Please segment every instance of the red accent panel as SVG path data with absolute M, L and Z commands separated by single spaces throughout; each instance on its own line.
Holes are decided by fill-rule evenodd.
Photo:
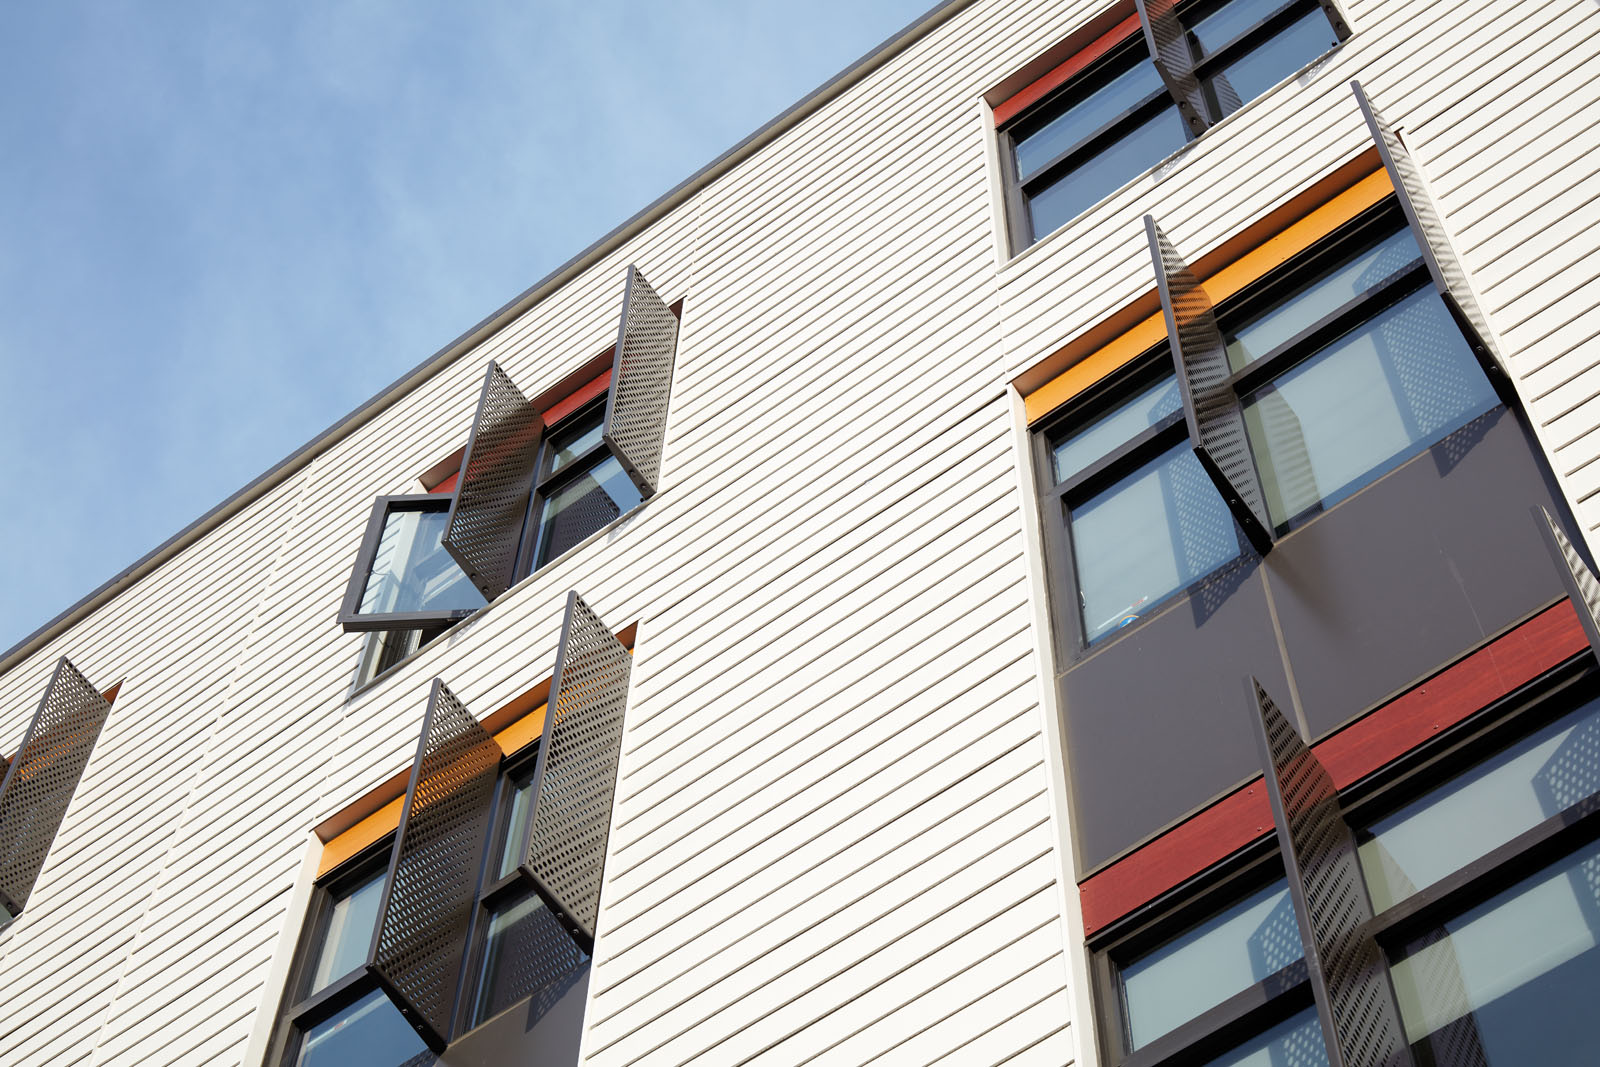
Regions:
M 1002 102 L 994 108 L 994 120 L 997 127 L 1004 124 L 1065 83 L 1136 33 L 1142 32 L 1138 15 L 1134 14 L 1047 73 Z
M 434 487 L 430 492 L 441 494 L 454 492 L 460 477 L 460 472 L 458 471 Z
M 610 387 L 612 371 L 609 367 L 605 372 L 546 409 L 543 414 L 547 430 L 591 400 L 605 393 Z
M 1570 602 L 1562 601 L 1314 746 L 1340 789 L 1385 765 L 1501 697 L 1541 675 L 1586 648 L 1586 638 Z M 1272 817 L 1262 781 L 1258 778 L 1219 800 L 1141 848 L 1082 882 L 1079 887 L 1086 934 L 1092 934 L 1273 830 Z

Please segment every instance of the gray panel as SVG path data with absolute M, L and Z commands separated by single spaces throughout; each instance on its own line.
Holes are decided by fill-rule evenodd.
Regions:
M 1082 876 L 1260 773 L 1259 761 L 1249 734 L 1240 728 L 1237 679 L 1254 670 L 1280 691 L 1287 691 L 1272 627 L 1258 560 L 1251 559 L 1219 573 L 1205 587 L 1105 641 L 1061 677 L 1065 746 L 1071 772 L 1072 810 Z
M 435 679 L 391 859 L 368 968 L 405 1017 L 434 1050 L 442 1050 L 448 1039 L 485 843 L 490 805 L 501 757 L 499 746 L 448 688 Z
M 530 494 L 537 469 L 544 426 L 542 417 L 493 360 L 488 367 L 442 543 L 488 600 L 494 600 L 512 584 Z
M 1428 675 L 1560 597 L 1564 592 L 1528 512 L 1535 505 L 1553 506 L 1553 491 L 1517 419 L 1498 407 L 1281 539 L 1264 566 L 1309 729 L 1317 739 Z
M 586 961 L 570 974 L 528 1001 L 526 1007 L 512 1009 L 494 1017 L 457 1039 L 437 1061 L 443 1067 L 502 1067 L 525 1064 L 541 1067 L 577 1067 L 591 967 Z
M 1535 518 L 1562 581 L 1592 649 L 1600 657 L 1600 582 L 1558 524 L 1548 509 L 1541 505 L 1534 508 Z
M 629 265 L 620 325 L 615 351 L 611 391 L 608 398 L 604 439 L 645 498 L 655 493 L 663 447 L 679 320 L 635 267 Z
M 632 655 L 575 592 L 569 593 L 555 671 L 533 783 L 535 799 L 524 871 L 531 876 L 543 899 L 579 937 L 586 948 L 593 943 L 615 789 Z
M 1443 220 L 1433 203 L 1421 170 L 1386 120 L 1369 101 L 1357 80 L 1350 84 L 1392 182 L 1406 218 L 1422 250 L 1435 285 L 1472 346 L 1504 394 L 1509 377 L 1503 353 L 1499 352 L 1486 312 L 1475 299 L 1467 274 L 1453 247 Z
M 1188 35 L 1176 12 L 1177 0 L 1135 0 L 1151 57 L 1192 135 L 1197 137 L 1204 133 L 1209 124 L 1199 84 L 1195 74 L 1193 55 L 1187 39 Z
M 1256 550 L 1265 556 L 1272 546 L 1272 530 L 1258 473 L 1250 449 L 1243 412 L 1229 382 L 1230 370 L 1225 343 L 1212 305 L 1202 285 L 1151 216 L 1146 215 L 1145 224 L 1176 373 L 1179 382 L 1191 441 L 1196 455 L 1226 501 L 1235 518 Z
M 14 760 L 8 766 L 0 793 L 0 905 L 17 915 L 25 906 L 111 706 L 64 655 L 59 661 Z
M 1248 684 L 1253 726 L 1322 1027 L 1331 1067 L 1400 1067 L 1412 1062 L 1383 954 L 1366 929 L 1372 913 L 1354 836 L 1342 817 L 1337 791 L 1330 774 L 1285 715 L 1252 676 Z
M 1348 16 L 1339 0 L 1318 0 L 1319 5 L 1327 16 L 1339 40 L 1343 41 L 1352 36 Z

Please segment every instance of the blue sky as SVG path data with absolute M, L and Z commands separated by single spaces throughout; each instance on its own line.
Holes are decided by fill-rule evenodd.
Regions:
M 0 539 L 13 563 L 0 592 L 0 649 L 7 648 L 272 465 L 402 373 L 928 9 L 932 0 L 813 0 L 802 6 L 721 2 L 344 2 L 236 4 L 57 1 L 0 8 L 0 452 L 20 489 L 0 515 Z

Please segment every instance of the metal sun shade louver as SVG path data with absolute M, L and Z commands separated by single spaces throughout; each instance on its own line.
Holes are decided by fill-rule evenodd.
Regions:
M 621 318 L 614 356 L 612 380 L 605 418 L 604 441 L 634 482 L 642 497 L 649 498 L 657 488 L 675 356 L 678 319 L 640 272 L 632 265 L 628 267 Z
M 544 427 L 543 417 L 497 364 L 490 361 L 464 456 L 442 544 L 487 599 L 492 601 L 512 585 L 521 538 L 539 459 Z
M 1264 491 L 1251 454 L 1243 412 L 1229 384 L 1230 370 L 1226 346 L 1212 305 L 1198 279 L 1150 215 L 1145 217 L 1145 224 L 1190 439 L 1195 455 L 1225 500 L 1236 521 L 1258 553 L 1266 555 L 1273 543 L 1272 525 L 1266 512 Z
M 627 649 L 574 591 L 568 597 L 552 687 L 533 782 L 534 801 L 526 855 L 522 868 L 546 904 L 579 939 L 586 951 L 592 950 L 616 783 L 632 657 Z
M 1585 562 L 1554 517 L 1542 506 L 1535 506 L 1532 510 L 1591 648 L 1600 657 L 1600 581 Z
M 502 752 L 496 742 L 442 682 L 435 679 L 391 857 L 367 969 L 430 1047 L 441 1052 L 449 1038 L 492 802 Z
M 1510 380 L 1505 360 L 1487 315 L 1476 296 L 1429 191 L 1423 172 L 1382 114 L 1373 106 L 1357 80 L 1350 85 L 1391 181 L 1405 217 L 1419 245 L 1435 286 L 1498 390 L 1505 390 Z
M 1192 137 L 1198 137 L 1207 130 L 1209 123 L 1200 85 L 1195 72 L 1193 55 L 1188 42 L 1188 33 L 1178 17 L 1176 0 L 1136 0 L 1138 12 L 1152 60 L 1169 92 L 1177 103 L 1181 117 Z
M 1331 1067 L 1410 1067 L 1412 1061 L 1383 953 L 1366 929 L 1372 913 L 1354 836 L 1343 819 L 1333 778 L 1287 717 L 1252 676 L 1247 682 L 1247 698 L 1253 702 L 1252 719 L 1279 841 Z
M 58 662 L 38 708 L 0 786 L 0 903 L 14 916 L 23 910 L 108 714 L 111 705 L 63 655 Z

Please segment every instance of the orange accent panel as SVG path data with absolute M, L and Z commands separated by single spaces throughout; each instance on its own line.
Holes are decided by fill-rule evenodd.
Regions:
M 1138 15 L 1135 13 L 1039 78 L 993 108 L 995 126 L 1001 126 L 1061 86 L 1135 34 L 1142 32 Z
M 1219 303 L 1235 295 L 1392 194 L 1393 188 L 1386 171 L 1379 168 L 1289 226 L 1206 277 L 1202 285 L 1213 302 Z M 1025 396 L 1026 417 L 1031 425 L 1148 350 L 1167 337 L 1165 319 L 1159 311 Z
M 398 826 L 404 803 L 403 794 L 323 845 L 316 876 L 321 877 L 395 830 Z
M 513 722 L 493 735 L 505 755 L 510 756 L 538 740 L 543 732 L 547 708 L 547 704 L 540 704 L 537 708 Z
M 1379 769 L 1496 700 L 1530 682 L 1587 647 L 1586 637 L 1569 601 L 1561 601 L 1314 746 L 1338 788 L 1344 788 Z M 1084 880 L 1079 887 L 1086 934 L 1094 933 L 1274 830 L 1270 806 L 1262 780 L 1258 777 L 1122 859 Z

